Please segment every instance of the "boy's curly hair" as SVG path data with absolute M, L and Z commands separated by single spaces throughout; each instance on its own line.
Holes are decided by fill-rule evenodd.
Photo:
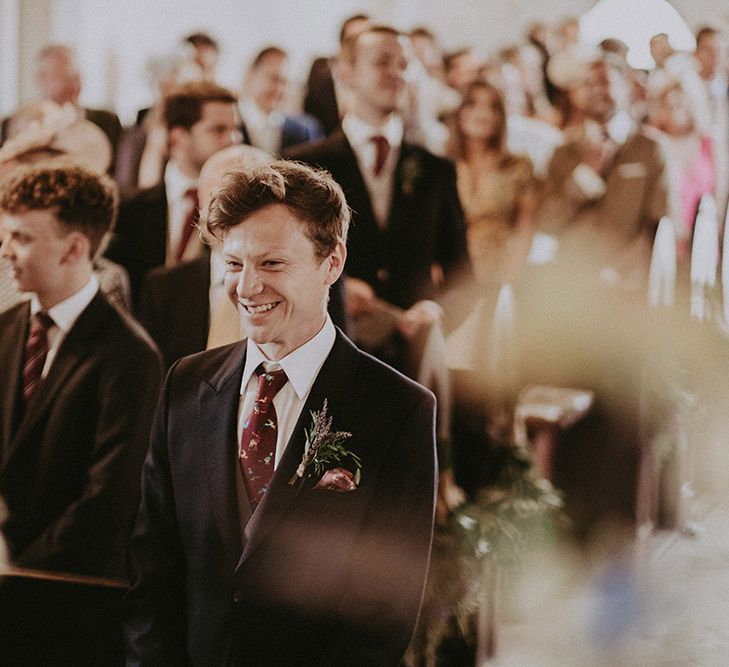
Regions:
M 119 199 L 117 187 L 108 176 L 90 171 L 60 157 L 16 169 L 0 183 L 0 210 L 7 213 L 16 214 L 32 210 L 52 210 L 61 225 L 68 227 L 68 231 L 77 230 L 86 235 L 90 242 L 90 253 L 92 258 L 96 256 L 107 233 L 111 231 L 116 220 Z

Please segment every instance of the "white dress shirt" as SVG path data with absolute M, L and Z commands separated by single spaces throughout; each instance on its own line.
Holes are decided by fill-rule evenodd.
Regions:
M 175 255 L 177 247 L 181 238 L 184 223 L 193 206 L 191 199 L 184 195 L 191 188 L 197 188 L 197 182 L 187 176 L 172 162 L 168 162 L 165 168 L 164 179 L 168 213 L 166 265 L 171 266 L 177 263 Z M 184 260 L 192 259 L 198 255 L 202 244 L 197 237 L 193 232 L 182 258 Z
M 397 114 L 391 114 L 381 128 L 373 127 L 355 115 L 347 114 L 342 121 L 342 128 L 355 154 L 361 172 L 368 190 L 374 213 L 381 227 L 386 226 L 392 201 L 395 169 L 398 161 L 403 135 L 403 121 Z M 380 173 L 375 177 L 376 147 L 371 138 L 378 135 L 385 136 L 389 145 L 389 153 Z
M 274 464 L 274 470 L 278 465 L 314 382 L 335 341 L 336 330 L 328 314 L 324 326 L 314 337 L 279 361 L 271 363 L 251 339 L 248 339 L 246 358 L 241 385 L 241 394 L 238 413 L 237 439 L 239 444 L 243 429 L 243 423 L 252 410 L 257 392 L 258 380 L 254 370 L 262 363 L 267 371 L 283 369 L 289 381 L 279 391 L 273 400 L 277 418 L 277 440 Z
M 251 99 L 241 101 L 240 112 L 252 145 L 262 149 L 273 155 L 281 154 L 282 142 L 282 130 L 285 116 L 277 110 L 267 113 L 261 109 Z
M 92 274 L 88 282 L 78 291 L 63 301 L 50 308 L 47 312 L 55 324 L 48 330 L 48 351 L 42 372 L 41 377 L 45 379 L 62 342 L 80 315 L 86 308 L 99 290 L 99 283 L 96 275 Z M 35 294 L 31 299 L 31 316 L 36 314 L 43 309 Z

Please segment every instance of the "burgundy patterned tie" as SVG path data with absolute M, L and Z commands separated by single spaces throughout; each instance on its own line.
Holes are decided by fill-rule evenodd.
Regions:
M 258 376 L 258 388 L 256 398 L 251 412 L 244 421 L 239 450 L 239 460 L 246 488 L 252 508 L 255 509 L 267 490 L 273 474 L 277 439 L 277 418 L 273 398 L 288 380 L 283 370 L 267 371 L 260 364 L 255 372 Z
M 41 380 L 42 373 L 48 351 L 48 343 L 47 334 L 49 329 L 55 324 L 47 313 L 40 311 L 31 318 L 29 335 L 25 347 L 23 374 L 23 396 L 26 406 L 29 405 Z
M 197 190 L 196 188 L 190 188 L 184 193 L 185 198 L 191 201 L 192 205 L 185 217 L 181 233 L 175 253 L 175 259 L 177 263 L 181 261 L 193 232 L 196 228 L 199 218 L 199 204 Z
M 373 172 L 375 176 L 379 176 L 383 168 L 388 156 L 390 147 L 387 139 L 381 135 L 377 135 L 370 138 L 375 145 L 376 151 L 375 160 L 373 168 Z

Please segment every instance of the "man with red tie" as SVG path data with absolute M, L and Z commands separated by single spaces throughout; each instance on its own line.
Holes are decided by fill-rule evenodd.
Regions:
M 352 322 L 355 341 L 380 358 L 413 376 L 418 371 L 409 360 L 419 334 L 441 319 L 441 308 L 435 301 L 471 275 L 467 255 L 464 220 L 457 193 L 454 164 L 404 140 L 404 121 L 400 112 L 405 90 L 405 71 L 408 63 L 399 32 L 387 26 L 373 26 L 358 32 L 343 42 L 338 71 L 342 84 L 353 98 L 340 127 L 323 140 L 292 149 L 287 156 L 328 170 L 343 189 L 353 212 L 353 227 L 349 238 L 345 286 L 347 310 Z M 371 345 L 371 331 L 382 319 L 378 314 L 400 312 L 392 335 Z
M 14 566 L 28 570 L 54 571 L 61 577 L 103 577 L 123 581 L 128 577 L 128 538 L 139 497 L 139 479 L 155 402 L 161 382 L 161 361 L 155 347 L 138 325 L 115 309 L 100 292 L 92 263 L 115 218 L 117 203 L 116 187 L 109 178 L 63 162 L 42 162 L 13 173 L 0 185 L 0 212 L 4 229 L 2 255 L 9 260 L 16 288 L 33 296 L 0 315 L 0 497 L 9 511 L 2 530 Z M 49 648 L 55 664 L 110 664 L 103 660 L 121 649 L 121 628 L 109 602 L 84 597 L 84 610 L 78 603 L 83 586 L 65 596 L 54 597 L 50 583 L 35 608 L 29 589 L 18 588 L 22 580 L 8 576 L 0 587 L 0 655 L 13 663 L 11 643 L 20 648 L 25 664 L 52 664 L 41 658 Z M 103 653 L 93 653 L 104 642 Z M 116 629 L 108 624 L 115 617 Z
M 431 541 L 436 477 L 433 396 L 426 390 L 358 349 L 334 326 L 326 311 L 329 289 L 343 271 L 350 211 L 340 188 L 327 173 L 282 160 L 250 171 L 229 174 L 214 195 L 207 213 L 206 228 L 223 242 L 227 289 L 248 339 L 181 359 L 171 368 L 159 407 L 144 468 L 142 500 L 132 541 L 133 587 L 129 593 L 128 665 L 162 664 L 280 666 L 399 665 L 413 631 L 423 591 Z
M 210 82 L 195 82 L 180 87 L 164 100 L 163 117 L 168 133 L 169 159 L 165 167 L 162 181 L 151 188 L 142 190 L 122 202 L 115 232 L 106 254 L 111 259 L 123 265 L 129 273 L 135 305 L 137 305 L 143 278 L 149 270 L 158 266 L 172 266 L 197 257 L 205 250 L 195 230 L 198 212 L 197 181 L 202 166 L 213 153 L 241 141 L 236 97 L 228 90 Z

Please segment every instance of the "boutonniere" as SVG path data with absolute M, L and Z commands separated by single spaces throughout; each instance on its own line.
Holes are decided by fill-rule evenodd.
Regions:
M 305 451 L 296 472 L 288 483 L 292 485 L 302 478 L 314 476 L 319 479 L 315 487 L 338 491 L 352 491 L 358 486 L 361 476 L 361 459 L 356 454 L 345 448 L 343 444 L 352 434 L 348 432 L 332 430 L 333 418 L 327 414 L 328 404 L 326 398 L 321 411 L 311 411 L 312 425 L 306 432 Z M 354 472 L 341 466 L 345 461 L 349 462 Z
M 420 159 L 416 156 L 412 155 L 403 160 L 400 171 L 401 175 L 401 190 L 404 195 L 409 196 L 413 194 L 416 185 L 421 176 L 422 167 Z

